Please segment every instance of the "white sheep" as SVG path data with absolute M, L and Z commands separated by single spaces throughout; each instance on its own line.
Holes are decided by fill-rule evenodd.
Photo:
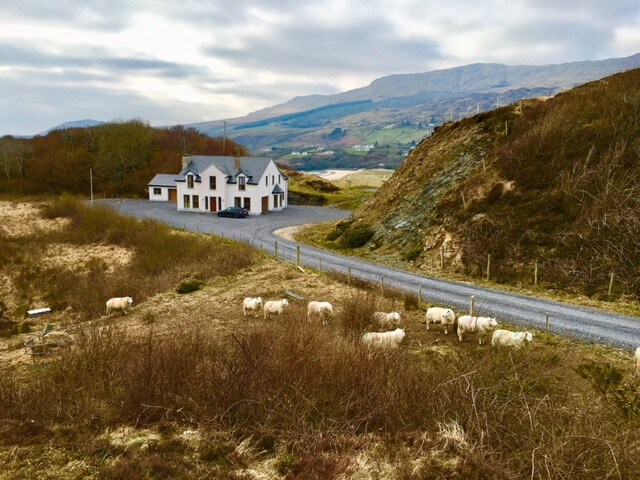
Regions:
M 493 332 L 491 340 L 491 345 L 493 346 L 500 345 L 518 348 L 530 343 L 533 339 L 533 334 L 527 331 L 519 332 L 514 332 L 502 329 L 498 329 Z
M 248 312 L 254 312 L 254 316 L 257 317 L 259 312 L 262 307 L 262 297 L 256 297 L 254 298 L 250 297 L 245 297 L 243 303 L 243 312 L 244 316 L 247 316 Z
M 462 342 L 462 335 L 466 332 L 476 332 L 480 344 L 482 344 L 484 336 L 489 332 L 495 330 L 498 324 L 495 318 L 483 317 L 477 317 L 468 315 L 464 315 L 457 318 L 457 329 L 459 341 Z
M 126 315 L 128 308 L 133 304 L 133 299 L 130 297 L 117 297 L 109 299 L 106 303 L 106 314 L 110 315 L 112 311 L 117 310 L 122 310 Z
M 398 328 L 394 330 L 386 332 L 368 332 L 363 335 L 362 340 L 366 345 L 387 348 L 398 348 L 400 344 L 403 340 L 406 334 L 404 329 Z
M 375 312 L 372 317 L 373 321 L 383 328 L 390 328 L 397 325 L 401 323 L 401 314 L 396 311 L 392 312 Z
M 634 359 L 635 363 L 636 373 L 639 377 L 640 375 L 640 347 L 637 347 L 635 351 Z
M 429 326 L 431 322 L 436 323 L 441 323 L 444 327 L 444 333 L 447 334 L 449 325 L 455 325 L 456 317 L 452 309 L 436 307 L 432 307 L 427 310 L 426 315 L 426 329 L 429 330 Z
M 314 301 L 310 301 L 307 307 L 307 314 L 309 319 L 313 316 L 319 316 L 322 320 L 322 324 L 327 324 L 327 318 L 333 315 L 333 308 L 331 303 L 327 302 Z
M 285 308 L 288 304 L 288 299 L 282 299 L 277 301 L 268 301 L 264 303 L 263 310 L 263 314 L 264 314 L 263 318 L 266 319 L 270 314 L 281 315 L 283 314 Z

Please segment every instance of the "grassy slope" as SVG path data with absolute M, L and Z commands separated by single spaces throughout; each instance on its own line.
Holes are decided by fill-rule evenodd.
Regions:
M 576 88 L 546 101 L 529 101 L 447 125 L 431 138 L 422 142 L 373 199 L 354 212 L 352 226 L 366 224 L 375 230 L 375 235 L 364 249 L 372 256 L 397 262 L 409 262 L 427 272 L 440 262 L 440 250 L 444 249 L 447 270 L 452 274 L 481 278 L 485 273 L 487 255 L 492 255 L 492 280 L 509 285 L 532 283 L 534 262 L 539 261 L 541 281 L 545 287 L 607 300 L 610 271 L 615 272 L 614 298 L 636 303 L 640 293 L 640 251 L 637 247 L 640 234 L 640 152 L 636 144 L 640 133 L 640 71 L 635 70 Z

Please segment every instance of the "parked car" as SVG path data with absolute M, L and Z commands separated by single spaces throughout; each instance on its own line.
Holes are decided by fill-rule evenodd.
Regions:
M 249 215 L 249 211 L 247 209 L 239 207 L 229 207 L 225 209 L 217 212 L 217 216 L 222 217 L 241 218 L 245 218 Z

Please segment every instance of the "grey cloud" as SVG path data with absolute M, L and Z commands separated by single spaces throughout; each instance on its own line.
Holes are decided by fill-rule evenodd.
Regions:
M 0 64 L 17 67 L 41 69 L 52 68 L 83 68 L 100 69 L 106 74 L 113 76 L 119 76 L 134 73 L 144 72 L 171 79 L 185 79 L 195 77 L 203 77 L 208 75 L 208 70 L 204 67 L 165 61 L 151 58 L 116 56 L 106 49 L 90 46 L 76 45 L 72 47 L 66 46 L 60 46 L 53 52 L 37 43 L 32 43 L 21 41 L 0 41 Z
M 58 24 L 67 25 L 82 29 L 94 29 L 110 31 L 118 31 L 124 28 L 129 22 L 132 14 L 139 5 L 134 2 L 123 0 L 83 0 L 79 2 L 75 0 L 58 0 L 52 1 L 32 0 L 6 1 L 0 8 L 5 21 L 19 21 L 27 19 L 31 22 L 38 22 L 44 24 Z
M 330 74 L 335 75 L 380 72 L 421 71 L 429 61 L 440 57 L 440 45 L 435 41 L 420 39 L 400 39 L 392 26 L 383 20 L 375 19 L 370 20 L 341 27 L 308 24 L 303 22 L 271 31 L 265 36 L 250 34 L 243 38 L 241 47 L 231 47 L 223 45 L 210 45 L 204 48 L 205 53 L 213 57 L 221 57 L 237 66 L 249 69 L 258 68 L 285 73 L 312 74 L 316 70 L 320 76 Z

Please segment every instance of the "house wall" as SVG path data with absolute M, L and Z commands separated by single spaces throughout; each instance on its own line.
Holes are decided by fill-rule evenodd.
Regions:
M 149 186 L 149 201 L 169 201 L 169 187 L 157 187 Z M 160 193 L 155 195 L 154 191 L 156 189 L 160 189 Z
M 202 172 L 200 172 L 201 182 L 194 182 L 193 188 L 188 188 L 188 181 L 177 182 L 178 198 L 177 207 L 179 211 L 194 211 L 207 212 L 211 210 L 204 197 L 222 197 L 221 209 L 234 206 L 236 197 L 240 198 L 240 205 L 244 207 L 246 198 L 250 199 L 250 215 L 258 215 L 262 213 L 262 197 L 269 196 L 269 210 L 279 211 L 286 208 L 288 189 L 287 182 L 277 168 L 274 162 L 270 162 L 258 184 L 252 184 L 246 183 L 245 191 L 239 190 L 239 183 L 231 184 L 226 183 L 227 179 L 224 173 L 215 166 L 211 166 Z M 274 208 L 274 198 L 271 192 L 278 181 L 285 194 L 281 195 L 282 204 Z M 210 189 L 209 176 L 216 176 L 216 190 Z M 184 195 L 189 195 L 189 207 L 185 207 L 184 200 Z M 198 196 L 198 206 L 194 209 L 193 202 L 193 196 Z

